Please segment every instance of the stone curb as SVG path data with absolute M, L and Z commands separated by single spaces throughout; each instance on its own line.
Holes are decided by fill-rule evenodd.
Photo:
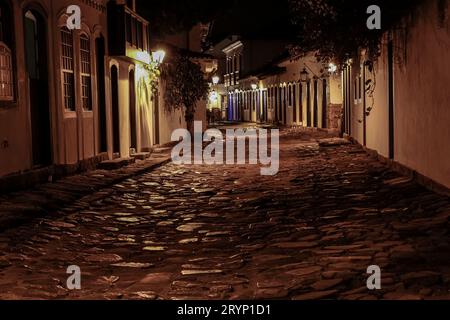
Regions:
M 404 176 L 411 178 L 415 182 L 429 190 L 438 194 L 445 196 L 450 197 L 450 189 L 445 186 L 422 174 L 417 171 L 406 166 L 394 160 L 388 158 L 378 153 L 378 151 L 368 148 L 360 143 L 354 138 L 345 134 L 345 139 L 352 143 L 360 146 L 370 156 L 375 158 L 382 163 L 388 166 L 392 170 Z

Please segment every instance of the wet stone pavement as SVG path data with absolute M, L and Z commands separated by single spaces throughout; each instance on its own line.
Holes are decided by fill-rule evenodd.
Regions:
M 319 145 L 318 139 L 328 138 L 324 132 L 283 132 L 281 139 L 281 161 L 279 174 L 273 177 L 260 176 L 260 166 L 180 166 L 169 164 L 90 195 L 46 217 L 0 234 L 0 298 L 55 299 L 404 299 L 450 299 L 450 248 L 449 237 L 450 201 L 448 197 L 437 195 L 392 171 L 357 146 L 337 140 Z M 69 265 L 78 265 L 82 271 L 81 290 L 66 290 L 66 270 Z M 368 265 L 380 265 L 382 290 L 369 291 L 366 286 Z

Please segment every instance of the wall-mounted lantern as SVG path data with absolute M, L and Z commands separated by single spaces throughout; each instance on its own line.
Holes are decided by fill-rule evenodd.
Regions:
M 300 73 L 300 81 L 304 83 L 308 82 L 309 80 L 309 74 L 307 70 L 305 69 L 307 68 L 303 68 L 303 69 Z
M 329 63 L 328 66 L 328 71 L 330 74 L 334 74 L 337 70 L 337 66 L 333 63 Z
M 218 84 L 220 80 L 219 76 L 214 76 L 213 75 L 212 80 L 213 85 L 217 85 Z
M 251 85 L 252 90 L 257 90 L 258 89 L 258 85 L 254 83 L 252 84 Z
M 163 50 L 157 50 L 159 51 L 152 52 L 152 57 L 153 61 L 157 63 L 158 64 L 162 64 L 166 55 L 166 52 Z

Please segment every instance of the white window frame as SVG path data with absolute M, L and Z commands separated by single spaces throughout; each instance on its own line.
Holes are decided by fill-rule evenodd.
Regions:
M 61 42 L 60 46 L 61 50 L 61 75 L 63 106 L 67 112 L 76 112 L 76 99 L 75 95 L 76 93 L 75 86 L 76 88 L 75 73 L 75 63 L 76 63 L 74 55 L 75 46 L 74 45 L 74 35 L 73 31 L 68 30 L 65 26 L 60 29 L 60 34 Z M 67 95 L 68 85 L 71 85 L 65 81 L 67 76 L 72 78 L 72 84 L 71 92 L 72 96 Z M 65 42 L 64 34 L 71 37 L 71 43 Z M 71 101 L 73 105 L 70 105 L 69 101 Z

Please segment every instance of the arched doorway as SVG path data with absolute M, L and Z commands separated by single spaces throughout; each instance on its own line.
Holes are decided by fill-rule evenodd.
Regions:
M 327 80 L 325 79 L 323 79 L 322 86 L 322 128 L 327 128 L 328 126 L 328 89 Z
M 261 93 L 263 94 L 262 111 L 262 122 L 267 122 L 268 102 L 268 92 L 269 91 L 265 90 Z
M 311 127 L 311 81 L 308 81 L 306 85 L 306 109 L 307 127 Z
M 285 125 L 287 125 L 287 110 L 288 94 L 288 90 L 286 86 L 283 86 L 282 91 L 282 123 Z
M 389 130 L 389 158 L 394 160 L 395 154 L 395 139 L 394 132 L 395 134 L 394 119 L 395 114 L 394 111 L 395 106 L 394 105 L 394 44 L 391 39 L 388 44 L 388 71 L 387 69 L 388 77 L 388 114 L 389 118 L 388 122 Z
M 32 144 L 33 166 L 46 166 L 52 164 L 51 127 L 49 101 L 48 72 L 47 53 L 46 20 L 40 13 L 35 10 L 26 10 L 24 13 L 24 35 L 26 66 L 29 89 L 29 94 L 32 138 Z
M 107 138 L 106 115 L 106 105 L 105 82 L 105 59 L 105 41 L 103 36 L 101 36 L 96 39 L 97 81 L 97 94 L 98 106 L 99 136 L 99 152 L 107 152 Z
M 279 118 L 279 113 L 278 108 L 279 110 L 279 104 L 278 100 L 279 92 L 278 93 L 279 87 L 275 86 L 273 89 L 274 93 L 274 105 L 275 109 L 274 114 L 274 121 L 275 123 L 278 122 Z
M 314 85 L 313 110 L 313 127 L 317 128 L 318 126 L 318 98 L 319 100 L 318 93 L 318 79 L 314 80 Z
M 113 153 L 120 153 L 120 135 L 119 112 L 119 99 L 118 76 L 118 68 L 115 66 L 111 66 L 111 84 L 112 118 L 113 142 Z
M 159 91 L 156 89 L 154 92 L 153 96 L 154 114 L 154 139 L 153 143 L 157 146 L 160 142 L 160 133 L 159 112 Z
M 136 71 L 132 70 L 129 73 L 129 99 L 130 111 L 129 115 L 130 119 L 130 148 L 137 152 L 137 129 L 136 106 L 136 100 L 135 77 L 135 72 Z

